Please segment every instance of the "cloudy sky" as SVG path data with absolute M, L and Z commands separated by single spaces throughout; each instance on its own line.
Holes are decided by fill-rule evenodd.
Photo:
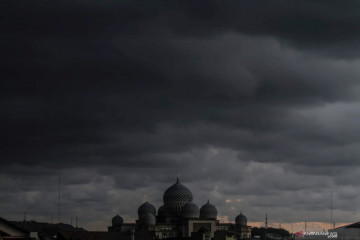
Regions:
M 163 192 L 176 181 L 176 175 L 192 191 L 195 203 L 201 206 L 209 199 L 218 208 L 219 220 L 231 222 L 242 210 L 251 225 L 262 226 L 267 211 L 271 227 L 281 224 L 289 230 L 304 230 L 304 220 L 314 231 L 330 227 L 330 196 L 333 191 L 333 215 L 336 226 L 360 220 L 360 160 L 360 59 L 360 3 L 356 1 L 312 1 L 308 0 L 276 1 L 204 1 L 135 1 L 57 0 L 47 1 L 3 0 L 0 4 L 0 15 L 2 74 L 1 101 L 0 216 L 12 220 L 22 220 L 25 210 L 29 219 L 50 222 L 52 213 L 57 222 L 58 178 L 61 174 L 61 221 L 68 223 L 77 215 L 80 226 L 94 230 L 105 230 L 114 215 L 119 214 L 129 223 L 136 219 L 138 206 L 147 200 L 158 208 L 162 203 Z

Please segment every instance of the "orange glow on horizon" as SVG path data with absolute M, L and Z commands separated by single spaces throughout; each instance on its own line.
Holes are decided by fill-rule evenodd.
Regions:
M 282 228 L 290 232 L 291 233 L 295 233 L 299 231 L 305 231 L 305 222 L 285 223 L 276 222 L 272 222 L 268 224 L 268 227 L 277 228 L 281 227 Z M 324 231 L 327 232 L 328 230 L 334 228 L 329 224 L 331 223 L 321 222 L 306 222 L 306 231 L 308 232 L 317 231 L 315 232 L 320 232 Z M 234 223 L 234 221 L 229 221 L 229 216 L 218 216 L 218 220 L 222 223 Z M 263 222 L 248 222 L 248 225 L 254 227 L 265 227 L 265 223 Z M 345 222 L 341 223 L 337 223 L 335 227 L 338 227 L 350 224 L 352 224 L 348 222 Z

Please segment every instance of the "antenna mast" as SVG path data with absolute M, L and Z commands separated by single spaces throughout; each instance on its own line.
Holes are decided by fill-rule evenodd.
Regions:
M 331 192 L 331 203 L 330 201 L 331 205 L 331 221 L 330 228 L 333 224 L 333 204 L 332 199 L 333 195 L 332 197 L 332 190 Z
M 23 227 L 25 227 L 27 219 L 27 214 L 25 210 L 24 215 Z
M 61 201 L 60 196 L 60 175 L 59 173 L 59 177 L 58 181 L 59 179 L 58 184 L 58 221 L 60 224 L 60 199 Z

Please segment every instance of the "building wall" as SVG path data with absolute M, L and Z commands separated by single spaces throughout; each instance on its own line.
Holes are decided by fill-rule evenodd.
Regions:
M 235 235 L 234 233 L 230 233 L 223 231 L 218 231 L 214 233 L 214 240 L 233 240 L 235 239 Z
M 243 226 L 241 227 L 236 229 L 236 238 L 239 239 L 246 239 L 251 238 L 251 227 L 249 226 Z
M 233 230 L 233 227 L 234 225 L 230 223 L 219 223 L 218 225 L 217 223 L 216 230 L 217 231 L 227 231 L 231 229 Z
M 185 237 L 191 237 L 191 233 L 194 232 L 198 231 L 198 229 L 202 226 L 203 226 L 208 229 L 212 239 L 214 237 L 214 233 L 216 230 L 216 224 L 217 220 L 213 219 L 214 220 L 206 220 L 194 219 L 190 219 L 183 225 L 186 225 L 186 227 L 185 227 L 187 231 L 184 236 Z
M 337 232 L 337 239 L 342 240 L 360 240 L 360 229 L 354 228 L 342 228 L 344 229 L 337 228 L 339 229 L 330 229 L 329 232 Z
M 159 224 L 155 226 L 154 225 L 153 230 L 149 229 L 150 231 L 154 231 L 156 236 L 160 239 L 172 237 L 177 237 L 177 233 L 178 234 L 176 226 L 167 224 Z

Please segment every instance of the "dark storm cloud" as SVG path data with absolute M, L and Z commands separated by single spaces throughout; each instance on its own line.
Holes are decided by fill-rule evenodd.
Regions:
M 178 34 L 190 37 L 209 37 L 226 32 L 236 31 L 235 32 L 265 36 L 274 36 L 280 39 L 288 40 L 301 46 L 311 46 L 315 48 L 330 47 L 338 47 L 351 42 L 354 46 L 359 35 L 358 24 L 360 15 L 357 10 L 360 4 L 356 1 L 349 1 L 342 3 L 335 1 L 276 1 L 269 3 L 265 1 L 230 1 L 226 3 L 215 1 L 199 1 L 195 3 L 191 1 L 154 1 L 150 2 L 138 1 L 124 1 L 120 2 L 110 1 L 104 3 L 100 1 L 59 1 L 31 3 L 24 1 L 16 2 L 6 1 L 2 3 L 1 23 L 2 31 L 7 36 L 2 40 L 10 46 L 8 51 L 33 54 L 41 49 L 28 48 L 45 38 L 48 42 L 48 47 L 54 46 L 55 42 L 50 40 L 56 38 L 63 44 L 72 39 L 91 41 L 101 38 L 105 40 L 119 34 L 131 37 L 137 37 L 146 35 L 151 38 L 166 34 Z M 27 36 L 26 41 L 14 38 L 14 36 Z M 11 45 L 10 40 L 22 44 Z M 344 51 L 351 54 L 354 48 Z
M 298 122 L 296 113 L 293 117 L 287 111 L 294 105 L 320 104 L 325 101 L 343 100 L 348 101 L 355 97 L 352 89 L 357 73 L 353 72 L 355 65 L 343 66 L 334 62 L 319 64 L 307 63 L 308 57 L 303 57 L 296 53 L 284 51 L 279 53 L 282 49 L 271 40 L 252 39 L 230 35 L 219 39 L 190 41 L 182 44 L 171 38 L 162 44 L 164 52 L 157 51 L 157 62 L 152 64 L 149 52 L 161 47 L 154 45 L 147 46 L 145 41 L 140 43 L 142 55 L 133 43 L 127 45 L 122 55 L 110 60 L 110 64 L 119 59 L 118 64 L 125 69 L 125 73 L 118 69 L 114 72 L 127 75 L 117 80 L 116 75 L 102 81 L 89 80 L 80 85 L 81 78 L 72 81 L 73 74 L 81 70 L 75 69 L 70 73 L 70 79 L 55 79 L 61 86 L 54 85 L 54 92 L 44 92 L 45 96 L 9 98 L 4 101 L 8 108 L 4 113 L 6 123 L 11 131 L 6 135 L 8 144 L 18 147 L 25 143 L 30 145 L 16 154 L 34 153 L 27 157 L 28 162 L 41 158 L 46 161 L 46 157 L 56 153 L 52 158 L 62 160 L 62 154 L 88 152 L 92 157 L 97 149 L 105 154 L 122 154 L 128 156 L 135 154 L 154 151 L 182 151 L 189 142 L 181 136 L 181 132 L 171 133 L 180 135 L 175 142 L 167 142 L 157 126 L 167 123 L 184 126 L 201 123 L 205 121 L 211 124 L 220 124 L 230 129 L 240 126 L 245 129 L 274 131 L 290 129 L 294 126 L 286 126 L 287 121 L 305 129 L 304 123 Z M 257 62 L 251 51 L 245 51 L 243 46 L 236 46 L 235 41 L 240 41 L 255 51 L 256 44 L 268 44 L 275 49 L 268 51 L 264 46 L 262 55 L 266 58 L 276 55 L 280 62 L 272 61 L 271 69 L 266 68 L 269 63 Z M 209 134 L 208 143 L 217 143 L 217 139 L 212 139 L 212 128 L 203 130 L 205 133 L 191 132 L 196 143 L 204 141 L 196 135 Z M 170 62 L 166 62 L 172 47 L 181 47 L 182 56 L 170 58 Z M 49 152 L 37 157 L 38 149 L 42 150 L 44 145 Z M 134 59 L 129 63 L 124 60 L 122 56 L 130 56 Z M 335 69 L 324 72 L 319 70 L 324 69 L 330 65 Z M 122 40 L 112 48 L 124 46 Z M 25 135 L 20 140 L 15 132 Z M 261 134 L 258 146 L 266 135 Z M 34 134 L 39 135 L 38 139 L 31 138 Z M 342 82 L 337 81 L 338 77 L 344 77 Z M 154 72 L 158 68 L 166 71 Z M 210 49 L 219 49 L 213 53 Z M 220 58 L 222 62 L 217 62 L 216 58 Z M 200 46 L 204 52 L 197 50 Z M 301 72 L 305 66 L 307 71 Z M 141 62 L 140 68 L 135 67 Z M 32 141 L 27 140 L 27 134 Z M 323 87 L 326 79 L 327 86 Z M 270 144 L 265 140 L 264 145 Z M 87 162 L 93 161 L 88 157 Z M 213 135 L 220 135 L 213 131 Z M 187 132 L 185 138 L 190 136 Z M 95 156 L 94 161 L 99 161 Z M 11 121 L 6 122 L 9 117 Z M 235 53 L 230 52 L 235 49 Z
M 251 221 L 262 221 L 265 210 L 278 209 L 272 216 L 280 221 L 301 221 L 316 208 L 312 221 L 325 221 L 327 194 L 334 190 L 341 221 L 349 219 L 346 214 L 360 198 L 356 184 L 359 150 L 359 63 L 358 59 L 359 17 L 357 2 L 319 1 L 236 1 L 224 3 L 215 1 L 142 2 L 138 1 L 49 1 L 45 2 L 3 1 L 0 8 L 0 22 L 2 47 L 2 76 L 0 124 L 3 128 L 1 136 L 0 189 L 8 194 L 1 195 L 2 211 L 8 218 L 18 219 L 19 212 L 32 208 L 34 217 L 47 221 L 56 208 L 57 174 L 62 173 L 64 217 L 79 216 L 88 227 L 105 227 L 112 215 L 120 214 L 128 220 L 135 220 L 137 207 L 147 199 L 159 207 L 162 203 L 162 193 L 178 176 L 194 192 L 194 201 L 200 206 L 209 199 L 217 206 L 221 217 L 228 216 L 232 221 L 240 209 L 245 209 Z

